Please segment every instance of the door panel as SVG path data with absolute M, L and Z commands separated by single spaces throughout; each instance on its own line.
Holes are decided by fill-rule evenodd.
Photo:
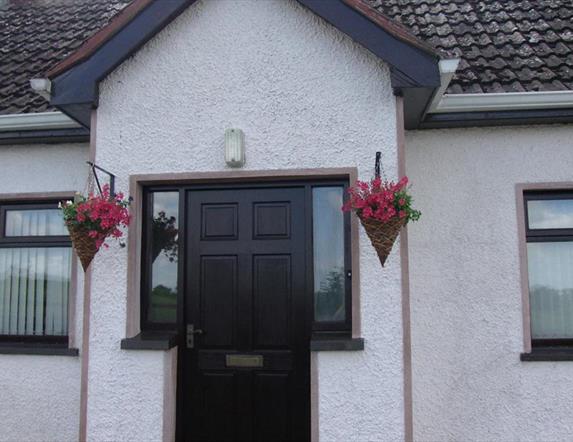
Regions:
M 257 373 L 255 376 L 255 383 L 254 387 L 255 397 L 255 416 L 254 429 L 255 439 L 261 441 L 273 441 L 290 440 L 289 422 L 290 418 L 290 398 L 289 377 L 288 373 Z
M 305 190 L 301 187 L 188 191 L 186 198 L 186 226 L 185 283 L 186 289 L 185 320 L 201 333 L 194 336 L 194 348 L 181 350 L 183 390 L 183 424 L 182 439 L 190 441 L 304 441 L 310 439 L 310 355 L 309 351 L 310 327 L 308 320 L 311 304 L 306 289 L 306 235 Z
M 202 256 L 201 261 L 201 275 L 200 310 L 202 314 L 201 323 L 204 336 L 202 345 L 210 347 L 224 347 L 231 348 L 234 343 L 235 317 L 235 309 L 237 294 L 237 256 Z M 220 327 L 221 323 L 225 323 L 226 327 Z
M 288 347 L 290 341 L 289 324 L 290 315 L 289 308 L 291 301 L 291 264 L 290 255 L 254 255 L 253 275 L 254 283 L 253 293 L 254 305 L 254 348 L 267 348 Z
M 202 403 L 202 410 L 201 417 L 197 422 L 201 430 L 199 434 L 203 440 L 207 439 L 211 437 L 215 440 L 228 441 L 233 441 L 234 434 L 235 430 L 234 425 L 234 417 L 238 408 L 235 394 L 236 380 L 234 373 L 214 373 L 204 372 L 199 380 L 199 384 L 201 388 L 200 395 L 200 399 Z M 225 421 L 225 425 L 220 424 Z

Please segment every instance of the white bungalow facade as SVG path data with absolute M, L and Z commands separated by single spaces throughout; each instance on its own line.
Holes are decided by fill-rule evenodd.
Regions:
M 434 441 L 439 440 L 569 440 L 573 418 L 572 353 L 568 340 L 573 338 L 571 249 L 573 241 L 573 130 L 565 115 L 573 106 L 573 92 L 536 92 L 450 96 L 445 92 L 460 60 L 444 58 L 360 0 L 135 1 L 86 43 L 32 84 L 58 111 L 0 115 L 0 339 L 1 440 L 161 441 L 190 440 Z M 115 188 L 134 197 L 126 247 L 115 244 L 98 254 L 85 275 L 64 232 L 50 230 L 57 203 L 85 190 L 91 172 L 88 161 L 115 175 Z M 387 177 L 408 176 L 422 219 L 403 230 L 384 269 L 357 219 L 338 211 L 348 184 L 371 177 L 377 150 Z M 172 256 L 156 245 L 152 222 L 161 216 L 174 216 L 178 234 Z M 244 134 L 245 162 L 232 168 L 225 160 L 225 130 L 238 129 Z M 56 140 L 32 132 L 89 128 L 89 142 L 71 138 Z M 330 270 L 342 281 L 326 304 L 317 299 Z

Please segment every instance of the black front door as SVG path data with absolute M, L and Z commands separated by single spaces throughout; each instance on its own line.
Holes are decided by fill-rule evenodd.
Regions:
M 306 292 L 306 224 L 304 187 L 254 188 L 188 191 L 186 202 L 187 226 L 186 235 L 186 296 L 185 319 L 187 327 L 187 346 L 181 353 L 183 413 L 178 416 L 183 421 L 181 434 L 186 441 L 303 441 L 310 440 L 310 359 L 309 350 L 310 328 L 307 320 L 309 308 Z

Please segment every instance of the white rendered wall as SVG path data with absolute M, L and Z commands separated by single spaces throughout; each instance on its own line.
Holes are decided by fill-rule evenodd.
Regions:
M 223 146 L 225 128 L 236 127 L 246 132 L 247 170 L 343 167 L 358 167 L 362 179 L 371 177 L 375 150 L 383 151 L 383 163 L 389 176 L 397 174 L 395 102 L 391 89 L 389 71 L 381 61 L 292 0 L 239 1 L 198 1 L 102 83 L 97 128 L 97 163 L 118 174 L 118 188 L 127 189 L 129 174 L 226 170 Z M 318 357 L 320 441 L 402 440 L 404 435 L 401 292 L 398 246 L 383 271 L 364 234 L 360 234 L 362 329 L 367 344 L 364 352 L 319 353 Z M 115 247 L 96 256 L 93 279 L 88 407 L 88 438 L 92 440 L 156 440 L 161 436 L 163 371 L 168 370 L 162 352 L 121 351 L 118 344 L 125 335 L 127 250 Z
M 50 144 L 0 145 L 0 194 L 11 193 L 32 193 L 55 192 L 83 191 L 86 182 L 88 153 L 89 147 L 87 143 L 71 143 L 67 144 Z
M 79 419 L 80 357 L 25 355 L 0 355 L 0 441 L 77 441 Z M 0 146 L 0 195 L 10 193 L 32 193 L 81 191 L 84 186 L 87 169 L 85 164 L 89 147 L 85 144 L 60 144 L 58 145 L 12 145 Z M 81 342 L 82 297 L 78 295 L 76 303 L 76 320 L 74 326 L 76 349 Z M 78 293 L 83 293 L 81 271 L 78 283 Z
M 413 348 L 414 426 L 415 440 L 498 441 L 520 440 L 541 441 L 570 440 L 573 426 L 573 362 L 519 362 L 523 347 L 522 298 L 520 279 L 515 183 L 573 181 L 573 126 L 539 126 L 528 127 L 434 130 L 407 133 L 407 172 L 413 182 L 415 202 L 422 212 L 421 221 L 409 227 Z

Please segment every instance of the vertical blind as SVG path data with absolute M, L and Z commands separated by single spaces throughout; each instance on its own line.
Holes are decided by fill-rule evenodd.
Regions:
M 530 298 L 532 337 L 536 339 L 554 339 L 573 338 L 573 242 L 534 242 L 527 245 L 528 250 Z
M 56 209 L 20 210 L 15 210 L 11 209 L 6 211 L 6 218 L 5 237 L 32 236 L 64 236 L 68 234 L 60 211 Z
M 68 325 L 68 301 L 71 267 L 71 249 L 58 247 L 30 248 L 18 247 L 20 248 L 0 248 L 0 334 L 7 335 L 49 335 L 60 336 L 67 335 Z
M 2 242 L 0 249 L 0 335 L 21 336 L 66 336 L 68 332 L 68 300 L 70 285 L 72 254 L 71 247 L 67 246 L 67 233 L 60 211 L 55 208 L 55 204 L 37 204 L 32 206 L 23 205 L 6 207 L 4 211 L 4 228 L 0 235 Z

